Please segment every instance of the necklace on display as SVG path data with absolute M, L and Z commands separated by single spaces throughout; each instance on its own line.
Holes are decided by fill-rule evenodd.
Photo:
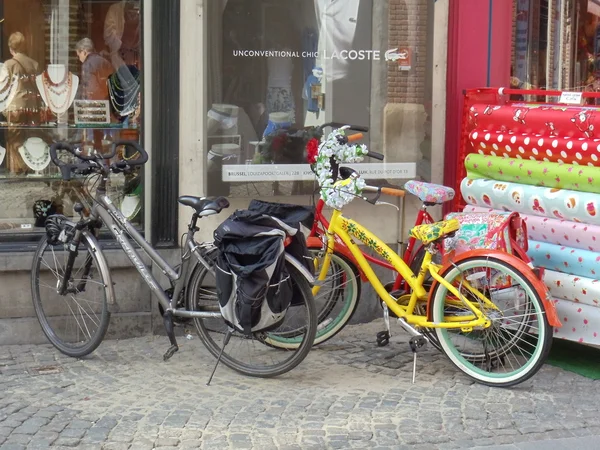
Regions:
M 42 83 L 48 107 L 56 114 L 64 113 L 69 107 L 72 93 L 72 74 L 68 71 L 65 72 L 65 76 L 62 81 L 55 83 L 51 80 L 47 70 L 42 73 Z M 53 94 L 59 98 L 59 104 L 57 104 L 50 94 Z
M 3 162 L 6 154 L 6 149 L 4 147 L 0 146 L 0 166 Z
M 19 152 L 23 160 L 28 167 L 35 171 L 40 171 L 46 168 L 49 164 L 51 158 L 49 153 L 47 144 L 41 138 L 31 138 L 23 143 L 22 147 L 19 148 Z

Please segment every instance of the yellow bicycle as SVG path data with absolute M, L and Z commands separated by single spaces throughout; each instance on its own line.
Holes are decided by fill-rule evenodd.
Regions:
M 561 326 L 545 285 L 537 278 L 531 267 L 518 258 L 504 252 L 491 250 L 475 250 L 464 252 L 445 265 L 433 264 L 432 257 L 438 250 L 440 241 L 454 235 L 460 226 L 456 219 L 417 226 L 411 230 L 411 236 L 421 241 L 427 250 L 418 273 L 413 273 L 404 260 L 376 236 L 358 223 L 342 215 L 343 207 L 357 197 L 378 205 L 380 195 L 404 196 L 404 190 L 367 185 L 357 172 L 348 167 L 339 167 L 339 163 L 360 161 L 366 155 L 382 160 L 384 156 L 370 151 L 364 146 L 349 143 L 362 135 L 346 136 L 346 127 L 334 131 L 322 141 L 313 167 L 321 187 L 321 197 L 333 210 L 318 267 L 318 280 L 322 282 L 327 277 L 336 239 L 341 239 L 347 247 L 382 301 L 386 330 L 378 335 L 378 339 L 390 339 L 389 311 L 393 312 L 401 326 L 412 335 L 409 344 L 415 355 L 429 342 L 423 333 L 434 333 L 442 350 L 454 365 L 470 377 L 483 384 L 506 387 L 521 383 L 535 374 L 543 364 L 551 347 L 553 328 Z M 394 266 L 411 288 L 404 294 L 395 296 L 388 292 L 371 267 L 357 244 L 356 239 Z M 312 293 L 317 294 L 321 286 L 317 282 Z

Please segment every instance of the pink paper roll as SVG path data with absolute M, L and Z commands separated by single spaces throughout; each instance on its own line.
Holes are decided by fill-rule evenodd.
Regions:
M 566 300 L 553 298 L 559 319 L 562 323 L 562 327 L 555 329 L 554 332 L 555 337 L 588 344 L 600 345 L 600 308 L 593 307 L 588 305 L 576 303 Z
M 528 236 L 530 240 L 543 242 L 585 250 L 593 251 L 600 253 L 600 226 L 596 225 L 589 225 L 565 220 L 553 219 L 530 215 L 522 214 L 519 215 L 526 221 Z M 469 205 L 464 208 L 464 212 L 500 212 L 497 210 Z
M 545 136 L 538 134 L 520 134 L 510 131 L 484 131 L 476 129 L 469 134 L 469 138 L 473 151 L 483 155 L 487 155 L 520 159 L 526 159 L 581 165 L 596 166 L 600 158 L 600 139 L 573 138 L 554 136 Z

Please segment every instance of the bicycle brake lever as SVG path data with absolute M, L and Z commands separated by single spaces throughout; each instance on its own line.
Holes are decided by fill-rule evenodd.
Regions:
M 377 206 L 380 205 L 387 205 L 391 206 L 395 208 L 399 211 L 400 211 L 400 209 L 397 205 L 387 202 L 385 202 L 377 201 L 373 204 Z

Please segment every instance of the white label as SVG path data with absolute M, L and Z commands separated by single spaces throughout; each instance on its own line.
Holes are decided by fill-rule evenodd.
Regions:
M 32 228 L 32 224 L 21 224 L 21 229 L 30 229 Z
M 558 103 L 582 105 L 583 101 L 582 92 L 562 92 Z
M 276 181 L 307 181 L 316 180 L 315 174 L 311 170 L 308 164 L 260 164 L 256 165 L 225 165 L 222 169 L 222 173 L 223 181 L 227 182 Z M 365 179 L 411 179 L 416 177 L 416 163 L 358 163 L 347 165 L 354 169 Z

